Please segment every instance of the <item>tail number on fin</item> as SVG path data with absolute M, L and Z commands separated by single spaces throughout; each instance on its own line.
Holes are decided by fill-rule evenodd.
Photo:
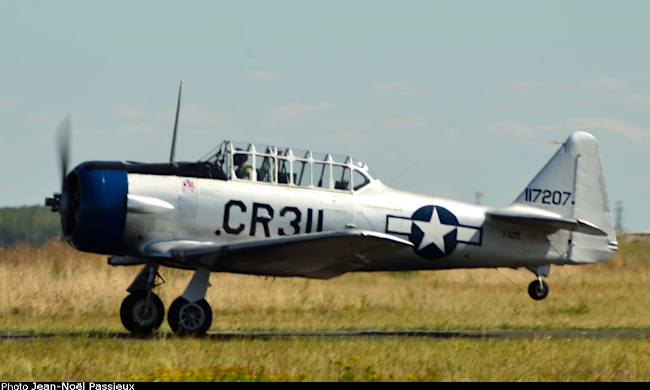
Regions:
M 565 206 L 573 194 L 570 192 L 544 189 L 534 188 L 527 188 L 524 192 L 524 198 L 525 202 L 559 205 Z

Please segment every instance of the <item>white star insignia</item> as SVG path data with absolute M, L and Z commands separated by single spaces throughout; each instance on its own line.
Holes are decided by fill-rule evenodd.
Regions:
M 435 206 L 430 221 L 413 221 L 416 225 L 424 234 L 424 235 L 418 248 L 418 252 L 432 243 L 446 255 L 446 250 L 444 240 L 444 236 L 456 229 L 456 225 L 450 225 L 442 224 L 436 209 Z

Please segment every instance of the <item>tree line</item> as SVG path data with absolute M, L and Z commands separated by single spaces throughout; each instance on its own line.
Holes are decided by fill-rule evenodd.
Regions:
M 41 206 L 24 206 L 20 207 L 10 207 L 0 208 L 0 247 L 7 247 L 22 243 L 33 245 L 41 245 L 54 238 L 60 237 L 61 233 L 60 222 L 60 214 L 51 212 L 49 207 Z

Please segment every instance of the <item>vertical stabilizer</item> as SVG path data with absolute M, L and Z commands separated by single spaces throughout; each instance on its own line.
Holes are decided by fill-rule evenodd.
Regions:
M 571 233 L 569 256 L 570 261 L 576 263 L 592 263 L 609 259 L 617 248 L 615 232 L 613 225 L 598 142 L 592 135 L 584 132 L 576 132 L 570 136 L 551 159 L 529 184 L 514 202 L 514 204 L 523 205 L 557 214 L 562 218 L 578 221 L 579 223 L 595 227 L 606 234 L 606 236 L 575 231 Z

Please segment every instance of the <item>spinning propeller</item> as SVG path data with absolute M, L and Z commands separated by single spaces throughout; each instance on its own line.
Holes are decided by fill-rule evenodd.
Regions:
M 66 191 L 66 178 L 68 169 L 70 150 L 70 148 L 71 116 L 67 115 L 60 124 L 55 134 L 55 139 L 57 146 L 59 165 L 61 172 L 62 185 L 61 186 L 61 193 L 55 193 L 53 198 L 46 198 L 45 205 L 51 207 L 52 212 L 59 212 L 64 213 L 61 209 L 62 202 L 62 198 Z
M 51 212 L 60 212 L 63 231 L 66 238 L 70 235 L 76 224 L 77 214 L 79 203 L 79 185 L 77 175 L 73 177 L 68 177 L 68 168 L 70 156 L 71 115 L 67 115 L 63 120 L 59 126 L 55 134 L 55 138 L 57 146 L 59 165 L 61 172 L 61 193 L 54 193 L 54 198 L 46 198 L 45 205 L 51 207 Z
M 67 115 L 63 120 L 59 126 L 56 132 L 55 137 L 57 144 L 58 153 L 59 161 L 59 166 L 61 170 L 62 184 L 62 191 L 64 191 L 65 183 L 65 179 L 67 175 L 67 170 L 69 162 L 70 150 L 71 115 Z

